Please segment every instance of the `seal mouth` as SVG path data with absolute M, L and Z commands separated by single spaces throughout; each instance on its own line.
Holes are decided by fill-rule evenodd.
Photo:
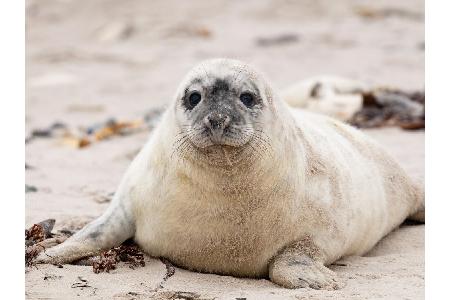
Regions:
M 225 133 L 226 134 L 225 130 L 217 129 L 206 129 L 205 132 L 205 134 L 210 141 L 214 144 L 216 145 L 225 144 L 224 137 Z
M 205 163 L 217 166 L 234 166 L 243 161 L 250 161 L 257 157 L 263 157 L 268 148 L 266 144 L 266 138 L 260 137 L 261 133 L 250 124 L 246 125 L 232 125 L 226 128 L 212 128 L 205 126 L 180 126 L 181 131 L 174 142 L 172 154 L 177 153 L 177 156 L 192 161 L 201 161 Z
M 173 153 L 177 153 L 179 157 L 203 164 L 211 165 L 219 167 L 233 167 L 244 162 L 248 163 L 252 162 L 256 159 L 262 159 L 271 153 L 270 139 L 261 130 L 255 129 L 251 126 L 235 126 L 220 132 L 214 132 L 205 127 L 185 129 L 174 144 Z
M 213 129 L 205 128 L 201 134 L 203 137 L 203 141 L 202 145 L 196 145 L 200 148 L 206 148 L 210 146 L 226 146 L 230 147 L 237 148 L 241 147 L 245 145 L 251 140 L 251 136 L 248 136 L 237 131 L 236 132 L 231 129 L 226 128 L 224 129 Z
M 229 136 L 228 130 L 226 128 L 225 130 L 219 129 L 211 130 L 205 129 L 205 134 L 206 136 L 213 145 L 236 146 L 233 144 L 229 143 L 229 139 L 235 140 L 235 137 Z

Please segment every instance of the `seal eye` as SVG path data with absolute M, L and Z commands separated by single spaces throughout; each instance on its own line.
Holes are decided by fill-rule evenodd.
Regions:
M 201 96 L 200 93 L 196 92 L 194 92 L 190 94 L 189 99 L 189 105 L 191 109 L 195 107 L 201 100 Z
M 244 93 L 240 95 L 240 99 L 243 104 L 249 108 L 253 107 L 255 104 L 254 98 L 252 94 L 248 93 Z

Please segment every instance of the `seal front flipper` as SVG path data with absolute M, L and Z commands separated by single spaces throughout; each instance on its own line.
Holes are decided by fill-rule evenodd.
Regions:
M 41 252 L 36 259 L 36 263 L 68 263 L 86 257 L 98 254 L 103 250 L 118 246 L 126 240 L 135 236 L 136 226 L 134 211 L 134 201 L 141 200 L 145 193 L 136 192 L 136 187 L 142 178 L 146 179 L 148 168 L 147 158 L 149 157 L 148 151 L 151 149 L 152 143 L 148 142 L 133 161 L 124 176 L 118 188 L 110 205 L 104 213 L 98 218 L 87 225 L 78 232 L 61 244 Z
M 36 259 L 36 263 L 51 263 L 56 264 L 67 263 L 89 256 L 95 255 L 104 250 L 117 246 L 134 235 L 135 227 L 133 219 L 130 215 L 129 205 L 120 199 L 116 199 L 103 215 L 90 223 L 63 243 L 54 247 L 45 250 L 40 253 Z
M 281 286 L 292 289 L 297 288 L 304 288 L 309 287 L 315 289 L 335 290 L 340 288 L 344 285 L 338 278 L 336 274 L 321 263 L 320 254 L 315 246 L 311 244 L 310 239 L 306 239 L 297 242 L 287 247 L 273 258 L 269 265 L 269 276 L 271 281 Z

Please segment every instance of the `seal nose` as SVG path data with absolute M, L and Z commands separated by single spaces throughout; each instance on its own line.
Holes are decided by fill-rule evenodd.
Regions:
M 218 130 L 222 130 L 226 129 L 229 125 L 230 121 L 230 117 L 227 115 L 219 113 L 211 113 L 204 118 L 204 122 L 207 128 L 211 130 L 217 131 Z

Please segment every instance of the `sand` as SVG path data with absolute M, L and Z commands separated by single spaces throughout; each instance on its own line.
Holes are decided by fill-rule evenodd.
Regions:
M 422 89 L 424 84 L 424 51 L 423 1 L 332 1 L 110 1 L 27 1 L 26 106 L 26 133 L 60 120 L 72 127 L 87 126 L 110 118 L 131 119 L 140 117 L 151 108 L 164 106 L 171 100 L 177 84 L 191 66 L 202 59 L 221 56 L 238 58 L 253 64 L 264 72 L 277 89 L 281 89 L 301 79 L 322 74 L 341 75 L 370 83 L 409 89 Z M 174 275 L 165 281 L 166 267 L 159 259 L 146 258 L 147 266 L 133 270 L 123 264 L 108 274 L 94 274 L 91 267 L 66 265 L 62 268 L 44 264 L 26 271 L 26 294 L 28 299 L 149 299 L 173 299 L 177 298 L 201 299 L 424 299 L 424 225 L 413 226 L 405 225 L 389 235 L 364 257 L 348 257 L 331 267 L 348 283 L 343 289 L 336 291 L 317 291 L 309 289 L 287 290 L 274 285 L 268 280 L 243 279 L 191 272 L 177 268 Z M 147 140 L 148 131 L 100 142 L 81 150 L 61 145 L 57 139 L 36 139 L 26 145 L 26 163 L 33 168 L 26 170 L 26 183 L 36 187 L 38 192 L 26 193 L 26 227 L 50 217 L 56 219 L 56 229 L 83 224 L 101 214 L 108 205 L 100 200 L 115 190 L 132 157 Z M 386 147 L 412 176 L 424 180 L 424 131 L 408 132 L 393 128 L 365 130 Z

